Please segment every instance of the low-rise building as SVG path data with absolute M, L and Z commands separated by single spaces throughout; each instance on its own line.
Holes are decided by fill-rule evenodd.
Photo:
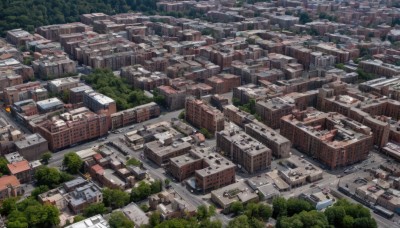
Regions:
M 28 183 L 32 180 L 32 176 L 33 174 L 32 169 L 28 161 L 27 160 L 23 160 L 21 161 L 16 162 L 9 164 L 7 164 L 7 167 L 11 175 L 15 176 L 21 183 Z
M 42 114 L 53 112 L 60 112 L 60 113 L 64 112 L 64 103 L 59 99 L 55 97 L 53 98 L 51 98 L 44 100 L 36 102 L 38 109 L 39 113 Z
M 48 151 L 48 144 L 47 140 L 37 133 L 25 137 L 23 140 L 15 142 L 15 146 L 18 153 L 22 155 L 23 157 L 29 161 L 38 160 L 40 159 L 42 154 Z
M 258 202 L 259 198 L 257 194 L 252 190 L 250 186 L 245 183 L 246 182 L 242 180 L 227 186 L 218 189 L 211 192 L 211 200 L 217 204 L 218 206 L 222 208 L 224 213 L 229 213 L 229 209 L 231 204 L 238 201 L 243 203 Z
M 309 183 L 317 181 L 321 179 L 323 174 L 322 170 L 308 162 L 300 158 L 296 157 L 296 158 L 291 157 L 283 161 L 282 160 L 282 165 L 278 171 L 278 175 L 291 187 L 298 187 L 303 185 Z
M 149 159 L 158 165 L 161 166 L 169 161 L 170 158 L 172 158 L 188 153 L 188 152 L 191 148 L 191 144 L 187 142 L 180 142 L 166 143 L 158 141 L 155 141 L 147 143 L 144 146 L 144 155 Z
M 67 226 L 64 228 L 109 228 L 110 226 L 107 221 L 107 220 L 104 219 L 102 215 L 96 215 L 78 222 Z
M 136 204 L 132 202 L 121 209 L 121 210 L 125 215 L 125 216 L 133 222 L 137 226 L 147 225 L 149 222 L 149 218 L 143 210 Z
M 17 177 L 13 175 L 9 176 L 5 175 L 5 176 L 0 177 L 0 200 L 2 200 L 13 197 L 17 197 L 23 194 L 23 188 L 20 183 L 20 182 Z
M 57 207 L 61 212 L 69 208 L 73 213 L 77 214 L 82 213 L 85 208 L 91 204 L 95 203 L 99 203 L 103 201 L 102 191 L 97 185 L 82 178 L 82 176 L 72 180 L 64 183 L 62 186 L 41 194 L 38 196 L 40 203 L 48 203 Z

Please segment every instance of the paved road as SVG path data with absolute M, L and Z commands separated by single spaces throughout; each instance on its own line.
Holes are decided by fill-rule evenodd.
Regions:
M 171 112 L 164 114 L 160 115 L 160 117 L 148 120 L 141 123 L 133 124 L 129 126 L 123 127 L 125 128 L 120 128 L 121 132 L 122 133 L 114 134 L 113 133 L 109 134 L 106 141 L 113 141 L 117 140 L 122 137 L 129 130 L 134 130 L 132 129 L 128 129 L 134 126 L 134 129 L 139 129 L 143 127 L 143 125 L 157 123 L 155 122 L 166 121 L 170 121 L 172 117 L 176 117 L 180 114 L 182 110 L 178 110 L 178 111 Z M 77 145 L 73 147 L 62 150 L 55 153 L 53 153 L 53 155 L 48 166 L 53 167 L 61 167 L 63 158 L 66 153 L 73 151 L 79 151 L 105 143 L 105 142 L 97 140 L 94 140 L 87 142 Z
M 16 120 L 12 118 L 11 114 L 8 113 L 1 107 L 2 105 L 1 101 L 0 103 L 0 117 L 4 118 L 5 120 L 13 126 L 15 127 L 23 133 L 30 133 L 30 131 L 20 123 L 16 121 Z
M 384 163 L 393 162 L 393 160 L 382 154 L 376 151 L 371 151 L 369 156 L 367 160 L 351 166 L 334 170 L 324 170 L 323 179 L 317 182 L 316 187 L 312 188 L 309 187 L 309 183 L 308 185 L 293 189 L 287 193 L 282 193 L 285 195 L 294 196 L 298 195 L 303 192 L 318 191 L 322 188 L 326 187 L 329 188 L 336 189 L 339 181 L 338 175 L 344 176 L 341 178 L 349 178 L 354 179 L 356 178 L 351 176 L 357 176 L 357 172 L 364 172 L 364 169 L 376 169 L 379 165 Z M 370 209 L 372 215 L 375 219 L 379 227 L 385 228 L 400 227 L 400 221 L 396 221 L 389 220 L 376 214 Z M 314 165 L 318 166 L 322 165 L 320 163 L 305 156 L 305 159 L 313 163 Z M 344 171 L 353 166 L 354 173 L 348 174 L 344 173 Z M 351 198 L 340 193 L 344 197 L 350 201 L 358 204 L 358 202 Z M 305 155 L 295 150 L 297 149 L 292 149 L 292 153 L 298 155 Z M 398 217 L 395 216 L 394 220 Z

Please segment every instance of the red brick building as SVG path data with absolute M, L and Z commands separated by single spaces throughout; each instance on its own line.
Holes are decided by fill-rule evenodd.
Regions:
M 224 118 L 222 113 L 218 110 L 206 104 L 201 100 L 197 100 L 193 98 L 187 98 L 185 106 L 185 119 L 196 127 L 202 129 L 200 128 L 205 128 L 211 133 L 225 129 L 224 128 Z
M 295 111 L 289 115 L 282 117 L 280 132 L 283 136 L 289 139 L 297 149 L 317 159 L 333 170 L 338 167 L 347 166 L 366 159 L 369 152 L 372 148 L 373 140 L 371 129 L 368 127 L 337 113 L 324 113 L 312 109 L 301 112 Z
M 49 143 L 49 149 L 53 151 L 87 140 L 99 137 L 107 134 L 110 126 L 110 118 L 103 114 L 96 114 L 90 111 L 86 108 L 78 108 L 62 114 L 58 116 L 58 118 L 47 119 L 41 123 L 37 124 L 36 131 L 40 133 Z

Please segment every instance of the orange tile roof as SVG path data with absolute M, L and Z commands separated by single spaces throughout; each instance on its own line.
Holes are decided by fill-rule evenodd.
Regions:
M 202 142 L 206 141 L 205 140 L 205 136 L 201 133 L 196 133 L 196 137 L 197 136 L 199 141 Z
M 26 171 L 31 169 L 31 168 L 28 161 L 26 160 L 22 160 L 24 161 L 16 162 L 11 164 L 7 164 L 8 169 L 10 170 L 11 174 L 15 174 Z
M 5 189 L 10 185 L 16 187 L 14 186 L 19 186 L 20 184 L 19 180 L 13 175 L 9 176 L 2 176 L 0 179 L 0 190 L 4 190 Z
M 95 165 L 90 168 L 96 173 L 101 175 L 101 173 L 102 175 L 104 171 L 103 167 L 98 164 Z
M 95 160 L 99 160 L 103 158 L 102 155 L 97 153 L 98 154 L 93 155 L 93 157 Z

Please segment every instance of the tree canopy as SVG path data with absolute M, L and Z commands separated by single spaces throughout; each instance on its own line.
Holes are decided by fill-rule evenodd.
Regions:
M 120 211 L 115 211 L 117 212 L 113 212 L 110 216 L 109 223 L 111 228 L 133 228 L 135 224 L 130 220 Z
M 154 194 L 162 191 L 162 181 L 160 180 L 156 180 L 150 184 L 143 181 L 139 182 L 137 187 L 132 188 L 130 197 L 131 201 L 137 202 L 138 201 L 145 199 L 152 194 Z
M 140 11 L 149 14 L 154 14 L 157 7 L 156 4 L 157 0 L 73 0 L 54 0 L 50 1 L 42 0 L 0 0 L 0 30 L 3 36 L 4 32 L 16 28 L 21 28 L 33 33 L 34 28 L 44 25 L 68 23 L 78 21 L 81 14 L 100 12 L 108 14 L 126 13 L 131 10 L 136 11 Z
M 90 84 L 95 90 L 115 100 L 118 110 L 123 110 L 151 102 L 153 99 L 146 96 L 142 90 L 134 89 L 129 85 L 122 79 L 114 76 L 113 72 L 108 69 L 96 69 L 91 74 L 82 77 L 86 83 Z
M 62 172 L 55 168 L 50 168 L 45 166 L 41 166 L 43 167 L 38 168 L 34 175 L 38 186 L 46 186 L 50 189 L 51 189 L 58 186 L 58 185 L 62 183 L 73 179 L 73 176 L 70 175 L 66 173 Z
M 120 208 L 128 204 L 130 200 L 130 198 L 129 194 L 121 190 L 117 189 L 111 189 L 105 188 L 103 191 L 103 201 L 105 205 L 112 208 L 113 209 Z
M 376 221 L 371 216 L 370 211 L 366 208 L 359 204 L 354 204 L 342 199 L 338 201 L 332 206 L 328 208 L 323 212 L 319 212 L 313 209 L 309 203 L 303 200 L 293 199 L 285 200 L 284 198 L 280 198 L 274 201 L 274 210 L 277 209 L 278 213 L 273 215 L 278 215 L 276 228 L 281 228 L 296 227 L 300 228 L 317 227 L 338 227 L 355 228 L 359 227 L 368 228 L 376 228 L 377 226 Z
M 8 206 L 2 205 L 2 212 L 6 210 L 5 207 L 8 207 L 7 227 L 15 228 L 28 227 L 52 227 L 57 225 L 60 223 L 59 216 L 59 210 L 55 206 L 48 204 L 42 204 L 30 197 L 18 203 L 14 206 L 10 207 L 11 200 L 7 201 Z
M 76 153 L 72 152 L 71 152 L 64 155 L 63 166 L 65 167 L 67 172 L 73 174 L 77 174 L 81 168 L 83 164 L 83 161 Z
M 87 207 L 84 210 L 83 215 L 86 217 L 91 217 L 98 214 L 103 214 L 107 212 L 107 208 L 105 207 L 103 203 L 94 203 L 92 204 L 91 204 Z
M 4 157 L 0 157 L 0 176 L 9 174 L 9 171 L 7 166 L 8 162 L 7 161 Z

